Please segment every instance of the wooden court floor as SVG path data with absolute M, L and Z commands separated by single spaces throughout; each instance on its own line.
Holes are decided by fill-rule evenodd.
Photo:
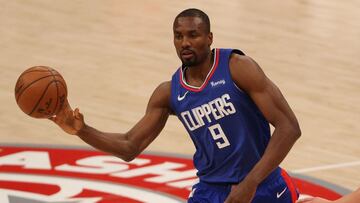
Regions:
M 161 81 L 169 80 L 179 64 L 172 42 L 172 25 L 174 17 L 182 10 L 191 7 L 197 7 L 207 12 L 211 19 L 214 36 L 214 47 L 228 47 L 241 49 L 259 63 L 267 74 L 280 88 L 295 112 L 300 122 L 303 135 L 281 165 L 290 171 L 300 173 L 333 183 L 351 190 L 360 187 L 360 59 L 360 0 L 341 1 L 335 0 L 298 0 L 282 1 L 278 0 L 258 1 L 233 0 L 223 1 L 210 0 L 206 1 L 186 0 L 182 1 L 150 0 L 136 1 L 114 0 L 71 0 L 58 1 L 36 0 L 0 0 L 0 104 L 0 143 L 46 145 L 87 146 L 76 137 L 64 134 L 60 129 L 48 121 L 32 119 L 21 112 L 16 105 L 13 92 L 17 77 L 24 69 L 36 65 L 46 65 L 56 68 L 66 79 L 69 92 L 69 100 L 73 107 L 79 107 L 84 114 L 87 123 L 103 131 L 123 132 L 131 128 L 144 112 L 147 101 L 153 90 Z M 190 155 L 194 152 L 194 148 L 183 127 L 176 117 L 171 117 L 162 133 L 146 151 L 164 152 Z

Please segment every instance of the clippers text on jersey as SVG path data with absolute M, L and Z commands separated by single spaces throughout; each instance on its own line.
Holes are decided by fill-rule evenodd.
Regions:
M 193 131 L 205 125 L 206 121 L 210 123 L 215 120 L 218 120 L 225 117 L 230 115 L 236 113 L 236 110 L 234 106 L 230 101 L 230 96 L 229 94 L 225 94 L 207 103 L 205 103 L 190 110 L 185 111 L 181 113 L 181 116 L 185 123 L 187 127 L 190 131 Z

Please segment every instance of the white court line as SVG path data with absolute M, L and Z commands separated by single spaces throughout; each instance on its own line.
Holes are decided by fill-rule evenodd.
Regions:
M 89 190 L 111 194 L 117 195 L 146 203 L 157 203 L 161 202 L 172 203 L 179 203 L 183 202 L 169 195 L 165 195 L 155 190 L 145 190 L 141 188 L 134 187 L 130 185 L 107 182 L 98 182 L 90 180 L 80 179 L 76 179 L 73 177 L 61 177 L 31 174 L 9 173 L 0 173 L 0 180 L 5 181 L 21 182 L 30 183 L 35 183 L 53 185 L 57 185 L 60 189 L 56 194 L 47 195 L 35 194 L 31 192 L 25 192 L 13 190 L 0 189 L 0 199 L 1 203 L 8 203 L 8 195 L 13 195 L 26 198 L 31 198 L 35 200 L 42 201 L 47 200 L 47 202 L 75 202 L 73 200 L 81 200 L 78 198 L 72 198 L 79 194 L 84 190 Z M 96 196 L 89 198 L 83 198 L 83 201 L 76 201 L 76 202 L 89 203 L 93 203 Z
M 301 169 L 292 170 L 291 172 L 294 173 L 305 173 L 309 172 L 325 170 L 338 168 L 342 168 L 351 166 L 355 166 L 360 165 L 360 161 L 354 161 L 356 162 L 351 162 L 336 164 L 325 165 L 316 167 L 313 167 Z

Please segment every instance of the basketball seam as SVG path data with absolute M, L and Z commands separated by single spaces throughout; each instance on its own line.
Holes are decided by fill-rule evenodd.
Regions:
M 43 92 L 43 93 L 36 104 L 32 110 L 28 115 L 30 116 L 37 108 L 42 99 L 47 91 L 50 85 L 54 82 L 56 82 L 56 80 L 52 80 L 54 81 L 49 82 L 44 91 Z
M 46 72 L 50 70 L 54 70 L 49 67 L 45 66 L 35 66 L 31 68 L 29 68 L 30 70 L 28 70 L 24 71 L 19 77 L 19 78 L 24 75 L 28 73 L 35 72 Z M 30 69 L 35 68 L 37 67 L 40 68 L 44 68 L 46 69 L 41 69 L 39 70 L 40 69 L 34 70 L 32 70 Z
M 52 69 L 49 70 L 52 72 L 58 73 L 58 74 L 54 74 L 54 79 L 55 77 L 55 76 L 59 76 L 62 80 L 61 82 L 61 80 L 54 80 L 56 81 L 57 93 L 57 102 L 59 98 L 59 92 L 58 83 L 60 83 L 65 91 L 65 99 L 67 96 L 67 90 L 66 86 L 65 81 L 61 74 L 60 75 L 56 70 Z M 61 106 L 61 102 L 60 105 L 57 110 L 57 108 L 55 108 L 54 114 L 57 114 L 60 110 Z M 64 81 L 64 83 L 62 82 L 63 81 Z
M 30 86 L 36 82 L 38 82 L 38 81 L 48 77 L 50 77 L 53 75 L 48 75 L 37 79 L 33 81 L 25 87 L 21 90 L 23 91 L 20 91 L 16 99 L 17 103 L 19 101 L 20 97 L 25 90 L 30 87 Z M 56 74 L 59 76 L 60 76 L 60 74 Z
M 65 93 L 66 98 L 68 93 L 66 86 L 66 83 L 64 83 L 60 80 L 57 80 L 57 82 L 58 82 L 64 87 Z M 64 82 L 66 81 L 62 78 L 61 74 L 60 76 Z
M 59 88 L 57 82 L 55 82 L 56 88 L 57 92 L 56 96 L 57 94 L 56 99 L 56 103 L 55 108 L 53 113 L 52 111 L 53 115 L 56 111 L 57 112 L 58 105 L 59 95 Z M 56 81 L 56 79 L 52 71 L 53 70 L 50 70 L 48 71 L 52 74 L 54 81 Z
M 48 70 L 31 70 L 23 72 L 19 77 L 21 77 L 26 74 L 28 73 L 39 72 L 47 72 L 50 70 L 46 69 Z
M 62 85 L 65 91 L 65 98 L 67 97 L 67 88 L 66 88 L 66 85 L 63 84 L 60 80 L 56 80 L 56 82 L 60 83 L 60 85 Z M 56 115 L 60 111 L 60 108 L 58 109 L 58 111 L 55 112 Z M 62 78 L 64 80 L 64 79 Z M 60 106 L 61 107 L 61 106 Z

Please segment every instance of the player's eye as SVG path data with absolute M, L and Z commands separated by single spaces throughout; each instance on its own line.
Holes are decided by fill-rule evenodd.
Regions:
M 179 40 L 180 39 L 182 38 L 182 35 L 178 33 L 175 33 L 174 36 L 174 38 Z
M 190 37 L 193 38 L 197 37 L 198 35 L 195 31 L 194 32 L 190 32 Z

